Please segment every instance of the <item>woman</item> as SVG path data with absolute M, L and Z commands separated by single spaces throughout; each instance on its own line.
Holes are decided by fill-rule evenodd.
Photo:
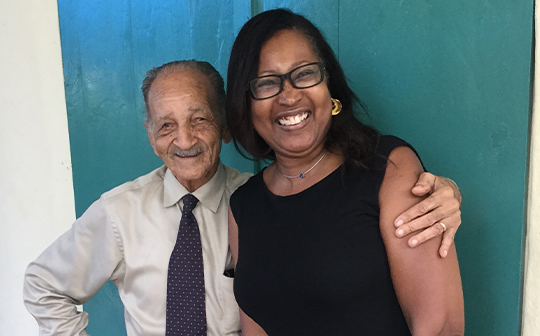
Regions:
M 435 252 L 440 240 L 434 239 L 412 250 L 403 241 L 395 237 L 393 220 L 401 212 L 420 200 L 409 193 L 423 168 L 413 149 L 401 139 L 380 135 L 354 118 L 353 105 L 357 98 L 348 86 L 337 59 L 317 28 L 302 16 L 280 9 L 261 13 L 246 23 L 234 43 L 229 64 L 227 122 L 233 138 L 253 157 L 275 159 L 266 169 L 252 178 L 232 195 L 229 216 L 229 236 L 232 253 L 236 263 L 235 294 L 240 307 L 244 335 L 462 335 L 464 326 L 462 290 L 455 248 L 451 247 L 445 260 Z

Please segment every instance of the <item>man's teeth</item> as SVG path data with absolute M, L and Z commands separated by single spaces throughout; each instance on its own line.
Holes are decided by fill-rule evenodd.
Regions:
M 304 114 L 292 116 L 282 118 L 278 120 L 279 124 L 288 126 L 295 125 L 301 122 L 307 118 L 308 117 L 308 113 L 306 112 L 302 113 Z

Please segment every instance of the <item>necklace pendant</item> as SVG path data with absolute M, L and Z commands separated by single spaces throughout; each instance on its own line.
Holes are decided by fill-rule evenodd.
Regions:
M 316 163 L 307 170 L 299 175 L 291 176 L 283 174 L 280 170 L 278 165 L 276 165 L 276 168 L 278 172 L 286 178 L 291 179 L 300 178 L 304 178 L 307 173 L 309 172 L 318 165 L 325 156 L 327 152 L 325 151 Z

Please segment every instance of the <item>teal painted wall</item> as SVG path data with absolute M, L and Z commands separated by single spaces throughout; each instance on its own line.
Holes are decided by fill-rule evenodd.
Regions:
M 275 7 L 288 7 L 307 16 L 322 29 L 336 52 L 355 91 L 369 105 L 369 115 L 358 116 L 382 131 L 403 137 L 417 148 L 430 171 L 452 177 L 460 185 L 464 198 L 462 219 L 464 224 L 456 237 L 465 294 L 467 335 L 519 335 L 522 245 L 524 220 L 532 33 L 533 1 L 516 0 L 452 1 L 415 0 L 405 1 L 376 0 L 258 1 L 142 1 L 86 2 L 59 0 L 59 11 L 77 216 L 81 214 L 104 191 L 147 172 L 161 164 L 149 146 L 143 124 L 143 104 L 139 87 L 146 70 L 171 60 L 190 58 L 207 60 L 225 75 L 229 51 L 237 31 L 251 15 Z M 89 333 L 96 335 L 125 335 L 122 306 L 115 287 L 109 283 L 84 307 L 90 314 Z M 243 171 L 253 171 L 258 167 L 243 159 L 228 145 L 222 151 L 222 161 Z

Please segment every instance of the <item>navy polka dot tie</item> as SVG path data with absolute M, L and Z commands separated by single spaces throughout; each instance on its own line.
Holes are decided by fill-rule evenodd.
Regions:
M 167 295 L 166 332 L 166 336 L 179 335 L 206 335 L 207 330 L 206 321 L 204 275 L 201 239 L 198 224 L 192 212 L 199 200 L 191 194 L 183 196 L 183 209 L 176 243 L 170 258 L 168 272 Z

